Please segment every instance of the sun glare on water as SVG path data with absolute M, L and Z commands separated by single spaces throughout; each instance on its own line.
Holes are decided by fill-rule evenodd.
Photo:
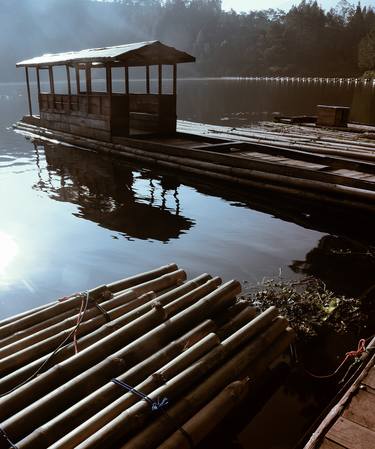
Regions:
M 7 269 L 15 258 L 18 252 L 18 248 L 16 243 L 12 237 L 4 232 L 0 231 L 0 277 L 5 274 Z

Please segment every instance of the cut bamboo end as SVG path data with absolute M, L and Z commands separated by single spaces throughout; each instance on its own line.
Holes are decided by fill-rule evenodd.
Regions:
M 195 415 L 181 427 L 182 431 L 177 431 L 162 444 L 157 449 L 191 449 L 191 443 L 197 445 L 229 415 L 233 408 L 242 402 L 248 393 L 250 382 L 249 378 L 232 382 L 226 387 L 211 401 L 205 406 Z

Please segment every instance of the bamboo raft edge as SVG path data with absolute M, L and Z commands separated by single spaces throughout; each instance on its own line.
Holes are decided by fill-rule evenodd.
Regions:
M 296 196 L 306 201 L 323 202 L 340 207 L 359 209 L 373 212 L 375 208 L 375 167 L 372 162 L 375 158 L 375 153 L 367 152 L 369 160 L 363 161 L 329 155 L 321 156 L 309 149 L 295 155 L 289 156 L 290 150 L 279 148 L 281 158 L 284 157 L 282 151 L 288 150 L 287 157 L 304 159 L 323 157 L 321 164 L 329 163 L 340 164 L 348 169 L 343 169 L 344 175 L 339 170 L 321 171 L 297 166 L 285 165 L 262 158 L 262 160 L 240 155 L 241 151 L 229 154 L 212 151 L 204 147 L 184 148 L 146 139 L 121 138 L 110 142 L 100 142 L 96 140 L 36 126 L 28 123 L 18 122 L 15 126 L 17 130 L 27 136 L 56 143 L 57 138 L 61 143 L 138 161 L 187 173 L 194 176 L 203 176 L 214 181 L 234 184 L 242 188 L 259 190 L 286 196 Z M 212 138 L 208 131 L 212 125 L 194 124 L 188 135 L 193 135 Z M 269 150 L 258 141 L 246 144 L 256 145 L 257 151 L 266 155 Z M 182 129 L 187 133 L 186 122 L 181 122 Z M 355 153 L 360 157 L 363 151 Z M 360 167 L 353 171 L 352 167 Z
M 236 280 L 223 283 L 220 278 L 204 274 L 192 280 L 187 280 L 185 273 L 173 263 L 134 277 L 93 289 L 95 296 L 89 310 L 97 304 L 132 304 L 136 298 L 146 297 L 145 302 L 134 303 L 134 312 L 128 311 L 113 320 L 119 322 L 116 326 L 103 322 L 100 327 L 109 329 L 86 346 L 82 344 L 87 337 L 98 332 L 94 327 L 86 336 L 76 334 L 79 354 L 69 353 L 63 361 L 52 361 L 35 377 L 29 377 L 30 369 L 23 377 L 8 371 L 3 362 L 8 358 L 0 357 L 0 429 L 19 449 L 85 447 L 120 447 L 139 435 L 141 448 L 157 448 L 177 430 L 168 426 L 159 432 L 157 442 L 142 436 L 149 426 L 159 425 L 158 414 L 153 420 L 149 402 L 140 400 L 131 392 L 125 394 L 110 380 L 116 377 L 132 385 L 155 402 L 158 397 L 167 396 L 174 404 L 167 412 L 173 414 L 174 407 L 181 411 L 177 414 L 185 420 L 178 425 L 184 427 L 196 445 L 209 431 L 201 432 L 199 423 L 212 416 L 212 407 L 218 402 L 228 404 L 227 411 L 211 421 L 218 424 L 230 411 L 237 404 L 248 394 L 248 382 L 261 377 L 264 372 L 286 349 L 294 337 L 286 320 L 278 316 L 277 310 L 273 307 L 259 315 L 249 304 L 236 299 L 242 288 Z M 58 334 L 60 327 L 48 319 L 62 308 L 70 320 L 77 319 L 76 310 L 78 299 L 88 301 L 90 294 L 49 303 L 47 308 L 39 307 L 0 322 L 0 327 L 6 335 L 14 327 L 28 337 L 26 329 L 44 321 L 52 336 L 55 329 L 60 341 L 65 335 Z M 18 371 L 29 364 L 33 369 L 49 356 L 48 351 L 26 346 L 14 353 L 15 358 L 25 350 L 34 356 L 28 360 L 22 358 Z M 12 386 L 11 392 L 4 391 L 9 385 L 9 375 L 22 384 Z M 7 443 L 0 435 L 0 448 L 8 449 Z M 93 319 L 90 314 L 80 322 L 87 323 Z M 133 321 L 126 320 L 127 313 L 133 316 Z M 44 341 L 44 329 L 40 335 L 40 342 Z M 167 447 L 181 447 L 169 442 Z M 195 403 L 193 408 L 186 405 Z M 124 418 L 128 426 L 123 425 Z

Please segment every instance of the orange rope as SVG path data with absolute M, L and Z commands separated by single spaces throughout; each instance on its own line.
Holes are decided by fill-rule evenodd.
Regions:
M 326 375 L 316 375 L 306 370 L 307 373 L 311 376 L 315 378 L 321 379 L 330 378 L 336 375 L 339 371 L 350 358 L 358 358 L 362 353 L 366 351 L 366 340 L 364 339 L 360 339 L 362 340 L 359 340 L 358 346 L 356 350 L 350 351 L 345 354 L 345 358 L 343 360 L 334 372 L 330 374 Z

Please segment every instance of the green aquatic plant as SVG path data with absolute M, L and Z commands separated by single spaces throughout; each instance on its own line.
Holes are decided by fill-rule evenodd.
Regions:
M 271 306 L 276 306 L 281 314 L 285 316 L 300 338 L 305 339 L 317 335 L 325 329 L 330 329 L 340 334 L 352 332 L 359 332 L 366 328 L 375 309 L 374 301 L 369 300 L 369 298 L 350 298 L 343 295 L 339 295 L 328 289 L 323 282 L 313 277 L 304 278 L 298 281 L 285 280 L 280 277 L 276 279 L 264 279 L 255 285 L 244 281 L 244 297 L 262 311 Z

